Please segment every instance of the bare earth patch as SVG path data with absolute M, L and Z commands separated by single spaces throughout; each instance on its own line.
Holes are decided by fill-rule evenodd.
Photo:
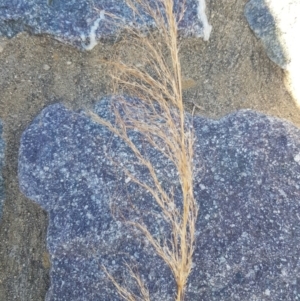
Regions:
M 4 172 L 6 199 L 0 224 L 0 300 L 43 300 L 49 285 L 48 275 L 50 266 L 45 243 L 47 220 L 46 213 L 37 205 L 23 196 L 19 191 L 17 176 L 18 153 L 21 134 L 37 114 L 47 105 L 62 101 L 68 108 L 88 108 L 102 97 L 111 93 L 107 68 L 100 63 L 99 59 L 109 59 L 115 48 L 114 44 L 100 43 L 90 52 L 81 52 L 45 36 L 30 36 L 26 34 L 21 34 L 10 40 L 0 37 L 0 116 L 4 125 L 4 136 L 6 143 L 6 164 Z M 188 110 L 212 118 L 218 118 L 236 110 L 247 108 L 289 120 L 300 127 L 300 112 L 295 102 L 285 88 L 283 71 L 268 58 L 261 44 L 248 27 L 243 11 L 246 0 L 220 2 L 212 0 L 206 12 L 213 28 L 209 42 L 198 39 L 181 40 L 181 56 L 185 88 L 184 95 L 185 103 Z M 123 49 L 130 59 L 135 59 L 139 56 L 133 45 L 130 49 Z

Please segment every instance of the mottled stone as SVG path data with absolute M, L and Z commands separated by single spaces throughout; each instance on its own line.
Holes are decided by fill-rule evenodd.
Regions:
M 115 39 L 118 33 L 127 26 L 131 26 L 138 27 L 142 24 L 153 28 L 153 20 L 143 12 L 140 17 L 134 17 L 130 8 L 125 4 L 125 0 L 116 1 L 106 0 L 97 0 L 93 1 L 81 0 L 62 1 L 58 0 L 20 0 L 16 1 L 6 0 L 0 0 L 0 34 L 11 37 L 24 30 L 34 34 L 48 34 L 61 41 L 69 43 L 82 49 L 92 49 L 96 44 L 99 39 Z M 184 17 L 180 24 L 180 31 L 185 36 L 190 35 L 208 39 L 210 30 L 205 13 L 205 0 L 186 0 L 186 9 Z M 176 0 L 175 10 L 179 13 L 183 0 Z M 154 5 L 157 0 L 151 0 L 149 5 Z M 111 14 L 115 15 L 118 18 L 112 18 Z
M 2 171 L 4 164 L 4 141 L 2 138 L 2 134 L 3 128 L 1 120 L 0 121 L 0 219 L 1 219 L 3 203 L 4 203 L 4 183 L 2 175 Z
M 285 84 L 295 100 L 300 104 L 300 88 L 299 84 L 300 68 L 300 45 L 299 41 L 300 23 L 300 1 L 298 0 L 285 1 L 271 0 L 250 0 L 245 7 L 245 15 L 251 28 L 255 34 L 262 42 L 270 59 L 282 68 L 286 70 L 286 77 Z
M 279 33 L 277 27 L 276 21 L 265 0 L 250 0 L 245 7 L 245 15 L 249 24 L 251 28 L 254 32 L 257 37 L 261 39 L 263 43 L 268 55 L 271 60 L 277 64 L 282 68 L 285 68 L 288 62 L 288 59 L 286 55 L 280 40 L 278 36 Z
M 300 300 L 300 183 L 300 131 L 290 123 L 248 110 L 244 110 L 232 114 L 217 121 L 195 116 L 193 122 L 196 137 L 195 146 L 195 161 L 196 173 L 194 186 L 195 194 L 200 206 L 200 214 L 197 224 L 197 234 L 194 266 L 187 288 L 186 300 L 276 300 Z M 122 223 L 122 218 L 132 219 L 141 217 L 153 235 L 158 236 L 168 230 L 160 216 L 160 211 L 148 194 L 140 189 L 121 172 L 120 165 L 126 166 L 141 179 L 150 181 L 146 170 L 137 165 L 133 155 L 123 142 L 104 128 L 91 120 L 84 112 L 72 112 L 59 103 L 45 108 L 22 135 L 19 159 L 19 180 L 21 189 L 27 196 L 41 205 L 49 214 L 47 244 L 51 259 L 51 286 L 45 300 L 120 300 L 110 282 L 106 280 L 101 265 L 108 267 L 121 283 L 125 282 L 134 289 L 132 282 L 124 270 L 123 260 L 136 264 L 151 293 L 151 300 L 174 300 L 174 283 L 170 271 L 140 234 Z M 157 151 L 145 143 L 137 130 L 128 134 L 157 169 L 160 182 L 168 189 L 173 189 L 180 195 L 174 166 Z M 112 119 L 109 99 L 105 99 L 95 106 L 95 112 L 103 118 Z
M 250 0 L 245 7 L 245 15 L 252 30 L 253 30 L 257 37 L 261 39 L 270 58 L 273 61 L 282 68 L 286 69 L 291 62 L 291 60 L 295 60 L 295 56 L 299 56 L 299 48 L 297 40 L 299 34 L 300 22 L 298 17 L 300 13 L 300 2 L 297 0 L 287 1 L 267 0 Z

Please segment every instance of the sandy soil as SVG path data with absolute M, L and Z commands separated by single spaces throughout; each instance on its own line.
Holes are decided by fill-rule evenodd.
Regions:
M 99 58 L 109 58 L 115 48 L 114 44 L 100 43 L 90 52 L 82 52 L 54 40 L 46 36 L 32 36 L 23 33 L 10 40 L 0 37 L 0 117 L 4 123 L 4 136 L 6 143 L 6 165 L 4 171 L 6 200 L 0 225 L 0 300 L 44 300 L 49 283 L 49 272 L 50 264 L 46 247 L 47 214 L 37 205 L 23 196 L 18 187 L 17 168 L 19 146 L 21 134 L 31 121 L 45 106 L 57 102 L 63 102 L 66 106 L 76 109 L 90 107 L 103 96 L 111 93 L 109 86 L 109 69 L 100 63 Z M 228 0 L 224 5 L 216 0 L 210 0 L 208 4 L 208 16 L 213 29 L 209 42 L 195 39 L 182 40 L 181 57 L 183 70 L 184 94 L 187 109 L 192 110 L 194 106 L 196 113 L 212 118 L 218 118 L 236 110 L 248 108 L 289 120 L 300 127 L 300 111 L 286 89 L 284 83 L 284 72 L 268 59 L 261 44 L 251 32 L 243 15 L 244 0 Z M 130 57 L 137 58 L 134 47 L 125 50 Z

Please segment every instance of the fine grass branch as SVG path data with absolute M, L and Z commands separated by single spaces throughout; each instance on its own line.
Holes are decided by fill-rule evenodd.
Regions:
M 166 233 L 163 240 L 155 238 L 144 223 L 127 220 L 126 222 L 140 231 L 152 245 L 156 252 L 165 262 L 171 270 L 177 286 L 175 300 L 179 301 L 183 300 L 187 281 L 192 269 L 193 256 L 195 244 L 195 229 L 198 213 L 198 209 L 193 191 L 193 148 L 194 136 L 188 119 L 186 121 L 183 102 L 178 40 L 178 24 L 184 15 L 184 4 L 180 12 L 175 16 L 173 0 L 157 0 L 156 5 L 150 5 L 150 1 L 142 0 L 127 0 L 128 5 L 136 16 L 143 17 L 140 13 L 141 9 L 152 17 L 157 28 L 156 32 L 149 30 L 146 35 L 144 30 L 135 30 L 129 27 L 127 38 L 120 43 L 112 61 L 106 62 L 111 68 L 111 76 L 115 93 L 119 95 L 128 95 L 141 100 L 133 105 L 122 96 L 113 97 L 116 102 L 112 105 L 115 119 L 113 123 L 103 119 L 94 113 L 90 113 L 93 119 L 107 128 L 125 142 L 134 153 L 138 164 L 146 169 L 151 177 L 152 185 L 141 180 L 128 169 L 123 167 L 124 174 L 150 194 L 161 210 L 163 218 L 171 230 L 171 236 Z M 163 187 L 161 183 L 156 169 L 130 137 L 130 131 L 138 131 L 149 144 L 162 153 L 164 157 L 176 167 L 182 198 L 180 205 L 176 204 L 174 194 Z M 120 285 L 104 266 L 103 268 L 106 274 L 115 286 L 120 296 L 125 300 L 150 300 L 150 296 L 145 284 L 139 276 L 130 266 L 126 265 L 130 275 L 139 289 L 141 298 L 137 296 L 124 286 Z M 134 44 L 139 51 L 139 63 L 128 61 L 122 50 Z

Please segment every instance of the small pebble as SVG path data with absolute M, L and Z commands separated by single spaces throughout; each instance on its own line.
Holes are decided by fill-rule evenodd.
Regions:
M 50 70 L 50 66 L 46 64 L 44 64 L 43 69 L 46 71 Z
M 73 63 L 71 61 L 66 61 L 68 62 L 65 64 L 70 65 Z

